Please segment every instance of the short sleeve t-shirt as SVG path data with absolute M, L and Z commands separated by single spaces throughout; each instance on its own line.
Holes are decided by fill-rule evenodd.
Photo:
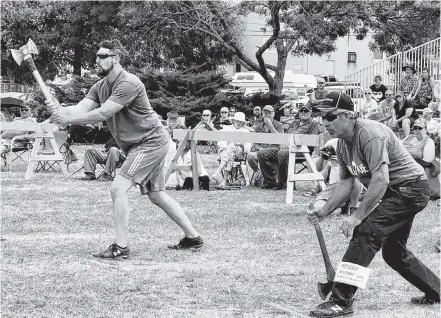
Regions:
M 394 133 L 386 126 L 374 121 L 363 119 L 357 119 L 355 126 L 354 137 L 350 145 L 340 139 L 338 143 L 337 155 L 340 167 L 340 177 L 342 180 L 354 176 L 366 187 L 369 186 L 373 173 L 379 169 L 380 165 L 384 163 L 388 165 L 390 186 L 397 185 L 421 177 L 422 181 L 427 179 L 424 170 L 411 156 Z
M 132 147 L 141 143 L 153 143 L 158 146 L 167 144 L 169 140 L 169 136 L 160 121 L 159 117 L 152 108 L 149 101 L 144 85 L 138 77 L 132 74 L 122 70 L 116 79 L 111 83 L 108 82 L 107 78 L 103 78 L 92 86 L 86 97 L 102 105 L 102 104 L 109 100 L 125 106 L 114 115 L 106 120 L 109 129 L 122 151 L 127 154 Z
M 284 133 L 284 128 L 283 124 L 275 120 L 274 119 L 272 123 L 275 129 L 278 133 Z M 255 132 L 264 133 L 272 133 L 265 127 L 263 121 L 262 123 L 258 125 L 255 129 Z M 275 147 L 279 148 L 279 145 L 273 144 L 260 144 L 260 146 L 264 148 Z
M 382 84 L 378 87 L 374 84 L 369 87 L 371 90 L 373 99 L 375 99 L 377 103 L 384 100 L 385 98 L 385 92 L 387 91 L 387 87 L 386 86 Z
M 404 103 L 403 107 L 400 109 L 399 108 L 399 104 L 397 101 L 394 105 L 394 108 L 397 120 L 403 117 L 406 113 L 406 109 L 411 108 L 413 109 L 413 111 L 410 117 L 415 119 L 418 118 L 418 115 L 412 104 L 409 101 L 405 100 Z

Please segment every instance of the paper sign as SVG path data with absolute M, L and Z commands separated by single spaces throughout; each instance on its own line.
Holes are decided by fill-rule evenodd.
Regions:
M 334 282 L 338 282 L 358 287 L 364 289 L 366 288 L 367 281 L 370 273 L 371 269 L 355 264 L 347 262 L 341 262 L 338 266 L 334 280 Z

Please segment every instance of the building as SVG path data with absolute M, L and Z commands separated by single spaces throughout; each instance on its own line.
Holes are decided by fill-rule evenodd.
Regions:
M 287 62 L 286 70 L 291 70 L 296 73 L 315 75 L 335 75 L 341 82 L 347 74 L 348 74 L 365 67 L 383 58 L 382 52 L 371 52 L 368 46 L 370 38 L 366 36 L 365 40 L 357 41 L 353 35 L 350 35 L 337 39 L 337 51 L 321 56 L 313 55 L 298 57 L 289 56 Z M 246 26 L 243 38 L 243 46 L 246 55 L 251 58 L 257 63 L 255 56 L 257 50 L 257 46 L 261 46 L 271 35 L 271 31 L 265 23 L 264 19 L 255 13 L 251 13 L 246 18 Z M 266 63 L 276 65 L 277 61 L 277 52 L 275 48 L 270 48 L 263 55 Z M 238 63 L 235 65 L 228 65 L 224 67 L 228 76 L 232 76 L 234 73 L 248 71 Z

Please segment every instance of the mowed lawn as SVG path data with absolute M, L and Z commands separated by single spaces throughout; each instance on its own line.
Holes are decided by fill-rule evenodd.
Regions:
M 206 241 L 206 245 L 202 251 L 169 251 L 166 244 L 176 243 L 183 235 L 179 228 L 159 209 L 148 202 L 147 197 L 140 196 L 136 187 L 129 192 L 131 210 L 129 239 L 132 255 L 131 260 L 99 262 L 90 255 L 112 244 L 114 234 L 109 187 L 111 182 L 81 181 L 82 171 L 65 181 L 60 173 L 39 173 L 30 181 L 24 181 L 25 165 L 13 165 L 13 172 L 2 172 L 1 203 L 2 228 L 1 293 L 1 317 L 288 317 L 289 315 L 267 305 L 271 301 L 306 313 L 321 302 L 316 290 L 317 281 L 326 282 L 325 270 L 314 228 L 306 222 L 305 211 L 312 199 L 300 195 L 311 185 L 307 183 L 300 184 L 292 205 L 285 204 L 285 192 L 249 187 L 234 191 L 168 191 L 183 207 L 190 219 Z M 410 304 L 410 297 L 422 294 L 387 266 L 379 253 L 370 266 L 372 270 L 367 289 L 358 291 L 354 317 L 410 318 L 439 317 L 439 305 L 421 307 Z M 436 273 L 440 273 L 440 256 L 433 247 L 440 234 L 439 209 L 433 201 L 416 217 L 408 244 L 411 251 Z M 332 262 L 336 267 L 349 243 L 338 231 L 342 219 L 337 212 L 321 224 Z M 210 172 L 214 169 L 214 155 L 203 155 L 203 161 Z M 74 146 L 80 160 L 69 169 L 81 166 L 85 146 Z

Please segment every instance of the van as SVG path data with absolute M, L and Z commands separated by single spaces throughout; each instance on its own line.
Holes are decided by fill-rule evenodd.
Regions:
M 259 73 L 255 72 L 238 72 L 233 75 L 232 80 L 229 84 L 233 86 L 236 89 L 244 93 L 245 96 L 253 94 L 260 92 L 268 92 L 269 88 L 267 83 Z M 317 85 L 315 77 L 313 75 L 303 74 L 294 74 L 293 71 L 287 70 L 286 69 L 283 84 L 283 90 L 290 91 L 297 91 L 297 89 L 303 89 L 296 94 L 303 95 L 303 90 L 312 89 L 316 88 Z M 274 72 L 270 71 L 270 75 L 274 77 Z

